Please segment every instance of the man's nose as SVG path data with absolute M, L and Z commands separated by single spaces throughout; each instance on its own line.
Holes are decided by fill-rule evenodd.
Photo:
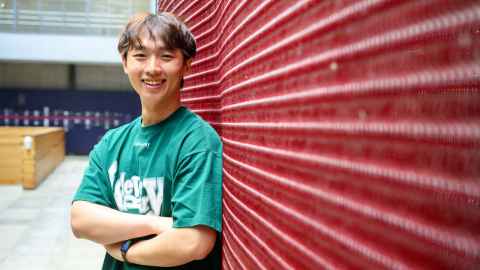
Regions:
M 155 56 L 150 56 L 147 62 L 146 71 L 146 72 L 150 74 L 156 74 L 161 72 L 162 70 L 159 59 L 158 60 Z

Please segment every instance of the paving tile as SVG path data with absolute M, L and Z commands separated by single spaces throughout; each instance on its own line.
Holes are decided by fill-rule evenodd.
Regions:
M 9 209 L 37 209 L 42 208 L 47 205 L 48 201 L 49 200 L 45 199 L 49 197 L 44 198 L 28 197 L 21 197 L 21 199 L 18 199 L 13 202 L 9 205 Z
M 0 263 L 4 261 L 4 260 L 10 253 L 25 232 L 27 230 L 28 226 L 22 225 L 0 225 L 0 234 L 2 237 L 2 243 L 0 246 Z
M 101 269 L 101 267 L 105 253 L 104 249 L 99 245 L 92 242 L 86 240 L 74 239 L 72 234 L 63 246 L 62 257 L 56 256 L 52 256 L 53 260 L 52 259 L 51 263 L 54 267 L 51 269 Z
M 88 161 L 88 157 L 67 157 L 63 163 L 35 190 L 24 190 L 19 186 L 0 186 L 0 234 L 2 238 L 2 246 L 0 246 L 0 270 L 14 270 L 33 269 L 37 270 L 50 269 L 58 270 L 101 269 L 105 252 L 102 246 L 89 241 L 76 239 L 73 235 L 70 228 L 70 206 L 73 195 L 81 180 L 82 175 Z
M 31 254 L 14 254 L 7 257 L 0 266 L 0 269 L 14 269 L 14 267 L 22 268 L 30 266 L 30 269 L 45 269 L 49 265 L 50 257 L 41 255 Z
M 0 211 L 6 208 L 12 203 L 14 202 L 21 196 L 22 192 L 22 187 L 19 185 L 1 185 L 0 188 Z
M 0 224 L 11 224 L 28 223 L 35 219 L 38 215 L 40 212 L 42 210 L 37 208 L 33 209 L 22 209 L 8 208 L 3 210 L 0 214 Z

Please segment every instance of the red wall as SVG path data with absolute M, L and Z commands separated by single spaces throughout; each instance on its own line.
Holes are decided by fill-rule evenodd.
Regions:
M 247 0 L 183 1 L 158 2 L 159 10 L 171 11 L 184 19 L 196 37 L 199 50 L 182 94 L 183 102 L 212 123 L 222 136 L 224 148 L 223 269 L 407 269 L 480 269 L 480 2 L 472 0 L 372 1 L 335 0 L 290 1 Z

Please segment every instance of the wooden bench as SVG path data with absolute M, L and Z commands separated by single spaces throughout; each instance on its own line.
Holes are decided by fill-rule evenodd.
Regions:
M 65 138 L 63 128 L 31 127 L 0 127 L 0 184 L 17 184 L 21 183 L 24 189 L 34 189 L 63 161 L 65 154 Z M 27 150 L 28 143 L 29 139 L 31 142 L 31 148 Z

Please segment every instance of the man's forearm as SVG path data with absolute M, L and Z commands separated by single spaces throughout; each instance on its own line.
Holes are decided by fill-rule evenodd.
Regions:
M 114 243 L 125 240 L 153 234 L 158 234 L 170 228 L 172 223 L 172 218 L 143 215 L 139 215 L 124 213 L 104 206 L 82 201 L 77 201 L 73 203 L 71 211 L 71 221 L 72 229 L 75 235 L 80 238 L 84 238 L 104 245 Z
M 166 231 L 152 239 L 140 241 L 132 245 L 127 254 L 127 258 L 129 262 L 142 265 L 168 267 L 182 265 L 194 260 L 202 259 L 208 255 L 215 245 L 216 233 L 215 231 L 206 227 L 196 227 L 194 228 L 174 228 Z M 119 244 L 115 244 L 106 246 L 108 253 L 117 259 L 122 260 L 119 249 Z

